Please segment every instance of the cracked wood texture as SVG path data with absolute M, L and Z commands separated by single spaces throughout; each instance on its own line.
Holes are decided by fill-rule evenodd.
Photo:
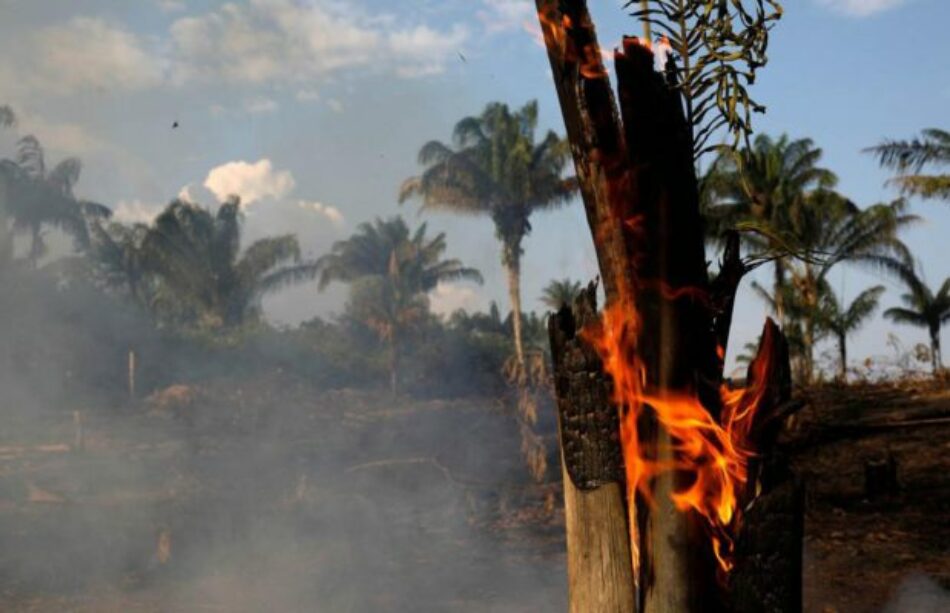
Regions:
M 579 330 L 596 316 L 596 288 L 592 283 L 576 301 L 573 310 L 566 306 L 548 319 L 557 399 L 568 556 L 569 603 L 571 613 L 602 611 L 632 613 L 635 609 L 635 587 L 622 482 L 622 461 L 619 443 L 618 414 L 615 407 L 609 403 L 610 383 L 595 352 L 578 337 Z

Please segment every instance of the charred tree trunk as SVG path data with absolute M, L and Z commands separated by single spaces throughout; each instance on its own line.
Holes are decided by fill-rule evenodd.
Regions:
M 717 421 L 721 409 L 720 384 L 736 289 L 746 271 L 739 257 L 738 235 L 729 235 L 719 277 L 709 283 L 690 128 L 686 121 L 672 63 L 664 73 L 655 71 L 653 52 L 630 37 L 615 55 L 620 107 L 613 92 L 585 1 L 536 0 L 538 11 L 606 294 L 606 306 L 634 304 L 642 322 L 636 348 L 645 368 L 643 385 L 661 398 L 667 393 L 694 393 Z M 624 500 L 624 490 L 617 485 L 624 475 L 612 465 L 619 458 L 617 407 L 612 407 L 608 381 L 596 356 L 576 333 L 596 313 L 591 287 L 572 310 L 562 310 L 550 323 L 564 470 L 571 610 L 576 611 L 638 610 L 648 612 L 718 611 L 726 608 L 717 579 L 717 565 L 703 520 L 695 513 L 675 510 L 669 494 L 689 485 L 679 473 L 666 471 L 652 481 L 652 507 L 641 500 Z M 773 323 L 765 332 L 782 339 L 761 347 L 759 353 L 779 351 L 785 360 L 784 369 L 758 381 L 775 395 L 757 436 L 774 444 L 782 393 L 790 389 L 781 378 L 787 374 L 787 347 Z M 670 440 L 647 406 L 638 426 L 640 448 L 662 463 L 673 459 Z M 617 538 L 632 538 L 627 565 L 637 571 L 627 587 L 604 582 L 608 578 L 625 581 L 616 559 L 625 553 Z M 763 458 L 754 480 L 760 488 L 779 471 Z M 744 545 L 751 561 L 763 546 L 754 538 Z M 793 496 L 779 499 L 778 506 L 792 504 Z M 746 500 L 769 490 L 751 489 Z M 753 579 L 736 585 L 759 585 Z M 789 516 L 801 518 L 794 507 Z M 633 511 L 624 513 L 624 501 Z M 601 595 L 589 593 L 592 585 Z
M 619 112 L 600 54 L 592 22 L 584 2 L 559 3 L 555 0 L 538 0 L 538 7 L 589 223 L 594 236 L 608 307 L 618 301 L 636 304 L 643 319 L 641 346 L 648 387 L 661 391 L 696 390 L 714 411 L 719 402 L 714 383 L 721 371 L 709 310 L 695 297 L 708 295 L 709 288 L 690 134 L 679 99 L 662 74 L 655 72 L 653 54 L 630 38 L 615 56 L 620 90 Z M 710 610 L 708 603 L 715 601 L 715 565 L 710 546 L 697 517 L 674 510 L 669 494 L 680 486 L 680 476 L 672 472 L 659 477 L 654 484 L 656 505 L 649 513 L 642 501 L 627 501 L 636 507 L 637 525 L 630 528 L 638 537 L 641 606 L 648 611 L 677 611 Z M 643 423 L 641 444 L 663 462 L 671 452 L 669 442 L 654 424 Z
M 635 586 L 627 521 L 627 512 L 622 485 L 622 460 L 618 437 L 618 413 L 610 403 L 610 383 L 595 352 L 577 336 L 585 324 L 596 318 L 596 288 L 592 285 L 578 297 L 573 310 L 567 306 L 548 320 L 554 367 L 554 379 L 557 398 L 568 556 L 568 575 L 571 613 L 606 611 L 626 613 L 635 611 Z

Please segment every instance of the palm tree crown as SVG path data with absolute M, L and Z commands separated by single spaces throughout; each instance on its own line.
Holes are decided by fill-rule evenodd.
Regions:
M 464 118 L 455 125 L 453 146 L 437 141 L 429 141 L 420 150 L 418 160 L 425 169 L 421 175 L 407 179 L 400 189 L 400 203 L 418 196 L 422 201 L 422 210 L 442 210 L 463 214 L 487 215 L 492 219 L 497 237 L 502 245 L 502 263 L 508 273 L 509 291 L 515 323 L 515 350 L 519 363 L 524 363 L 521 330 L 520 263 L 523 239 L 531 230 L 530 217 L 533 212 L 551 208 L 568 202 L 577 189 L 576 179 L 562 177 L 570 155 L 568 142 L 549 131 L 539 143 L 535 141 L 538 113 L 537 102 L 531 102 L 513 113 L 504 103 L 488 104 L 480 116 Z
M 819 166 L 823 151 L 810 139 L 791 140 L 785 135 L 775 139 L 767 135 L 759 135 L 751 146 L 735 153 L 731 152 L 724 153 L 715 160 L 702 182 L 702 192 L 708 231 L 714 239 L 721 239 L 726 229 L 743 228 L 753 231 L 743 233 L 743 240 L 750 250 L 763 257 L 773 256 L 775 269 L 772 289 L 777 316 L 785 324 L 785 307 L 780 290 L 785 281 L 788 264 L 787 257 L 783 252 L 782 234 L 792 225 L 791 218 L 813 191 L 832 189 L 838 179 L 831 171 Z
M 105 206 L 76 198 L 73 191 L 81 173 L 81 162 L 76 158 L 66 158 L 51 169 L 47 169 L 44 148 L 34 136 L 25 136 L 18 141 L 16 154 L 13 160 L 0 160 L 0 208 L 12 217 L 13 231 L 29 233 L 31 239 L 29 259 L 34 266 L 47 250 L 42 231 L 44 226 L 51 226 L 64 231 L 71 236 L 81 249 L 89 245 L 88 220 L 107 218 L 112 212 Z M 0 112 L 2 122 L 12 122 L 12 118 Z
M 843 381 L 847 374 L 847 337 L 857 331 L 874 313 L 878 309 L 879 299 L 886 289 L 880 285 L 869 288 L 860 293 L 851 303 L 846 306 L 841 303 L 827 284 L 824 284 L 826 289 L 822 297 L 822 303 L 819 315 L 819 325 L 835 336 L 838 344 L 840 360 L 839 367 L 839 374 Z
M 477 270 L 464 266 L 458 259 L 442 259 L 447 246 L 444 233 L 430 239 L 426 235 L 427 226 L 423 224 L 413 233 L 400 216 L 386 221 L 378 219 L 373 223 L 361 224 L 354 235 L 333 245 L 330 253 L 320 258 L 316 264 L 319 274 L 319 285 L 321 289 L 336 281 L 350 283 L 350 300 L 347 308 L 352 317 L 373 329 L 389 350 L 390 385 L 394 394 L 397 389 L 400 345 L 406 333 L 421 324 L 429 313 L 428 293 L 444 282 L 469 280 L 481 283 L 483 279 Z
M 290 284 L 313 278 L 316 274 L 316 265 L 302 260 L 296 236 L 286 235 L 266 238 L 256 241 L 241 252 L 241 212 L 239 199 L 233 197 L 218 208 L 215 214 L 199 206 L 179 200 L 172 202 L 153 222 L 142 242 L 150 270 L 160 278 L 161 282 L 153 300 L 159 308 L 178 319 L 203 321 L 212 326 L 231 326 L 243 324 L 249 317 L 256 318 L 260 313 L 260 297 Z
M 940 332 L 943 324 L 950 320 L 950 278 L 946 279 L 935 294 L 912 268 L 906 268 L 901 277 L 910 292 L 901 295 L 901 299 L 905 306 L 890 308 L 884 312 L 884 316 L 896 323 L 907 324 L 927 329 L 930 336 L 932 365 L 935 374 L 942 366 L 940 342 Z
M 565 278 L 566 279 L 552 280 L 543 290 L 541 300 L 543 304 L 551 309 L 556 310 L 560 309 L 566 305 L 568 306 L 573 305 L 575 299 L 580 293 L 583 287 L 580 282 Z
M 920 137 L 909 140 L 887 140 L 876 146 L 866 150 L 877 157 L 881 166 L 898 171 L 899 175 L 892 180 L 904 194 L 950 201 L 950 175 L 945 174 L 929 175 L 920 174 L 925 166 L 950 166 L 950 132 L 934 128 L 923 131 Z

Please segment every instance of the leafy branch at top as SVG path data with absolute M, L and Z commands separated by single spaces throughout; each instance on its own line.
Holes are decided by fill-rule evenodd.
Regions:
M 719 147 L 709 144 L 711 137 L 724 127 L 731 136 L 733 149 L 752 132 L 752 112 L 764 112 L 765 108 L 750 97 L 746 88 L 754 83 L 756 71 L 767 62 L 766 53 L 771 25 L 782 16 L 782 8 L 777 0 L 638 0 L 628 0 L 627 6 L 639 6 L 631 13 L 668 40 L 674 54 L 677 85 L 684 98 L 686 116 L 692 131 L 695 158 Z

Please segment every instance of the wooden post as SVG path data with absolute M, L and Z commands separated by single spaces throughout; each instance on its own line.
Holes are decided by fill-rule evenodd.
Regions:
M 136 355 L 134 349 L 129 349 L 128 356 L 128 389 L 129 399 L 134 401 L 136 396 L 135 377 L 136 379 Z
M 84 440 L 83 421 L 81 411 L 77 410 L 73 410 L 73 417 L 74 432 L 73 443 L 73 452 L 80 452 L 84 451 Z

